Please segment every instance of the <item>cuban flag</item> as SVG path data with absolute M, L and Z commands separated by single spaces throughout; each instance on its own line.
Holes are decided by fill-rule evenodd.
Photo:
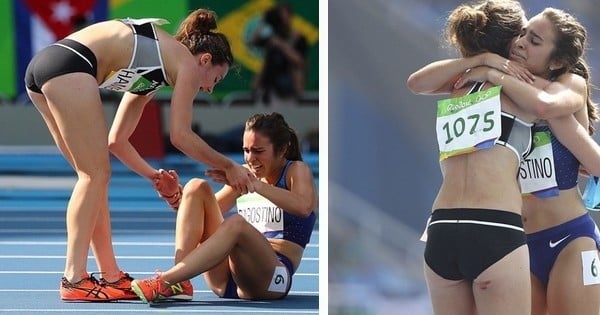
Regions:
M 17 64 L 18 82 L 17 93 L 21 94 L 25 92 L 23 81 L 24 73 L 29 62 L 33 55 L 40 50 L 86 25 L 107 19 L 108 13 L 108 0 L 15 0 L 14 5 L 15 15 L 15 30 L 17 30 Z

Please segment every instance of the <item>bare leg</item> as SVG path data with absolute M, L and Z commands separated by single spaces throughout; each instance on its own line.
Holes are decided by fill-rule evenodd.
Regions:
M 200 179 L 192 179 L 185 185 L 182 200 L 177 215 L 175 245 L 176 249 L 175 254 L 175 263 L 179 262 L 193 250 L 199 244 L 215 232 L 218 226 L 223 222 L 223 218 L 212 189 L 209 183 Z
M 542 282 L 536 277 L 532 273 L 531 277 L 532 291 L 532 315 L 547 315 L 546 288 Z
M 75 168 L 78 178 L 67 207 L 67 255 L 65 271 L 65 275 L 70 282 L 78 282 L 87 272 L 87 254 L 98 215 L 98 209 L 107 205 L 106 199 L 110 168 L 107 142 L 108 132 L 95 78 L 79 72 L 54 78 L 44 85 L 43 89 L 48 110 L 56 125 L 57 133 L 49 126 L 55 139 L 60 138 L 57 144 L 65 156 Z M 76 91 L 78 98 L 65 91 L 64 86 L 69 86 L 71 91 Z M 35 104 L 40 108 L 45 104 Z
M 175 264 L 179 263 L 201 243 L 206 240 L 214 233 L 224 220 L 219 207 L 215 198 L 214 193 L 209 183 L 200 179 L 192 179 L 185 185 L 182 200 L 177 215 L 175 246 Z M 205 280 L 209 286 L 215 290 L 224 289 L 230 277 L 228 259 L 223 259 L 221 263 L 204 274 Z
M 583 285 L 583 272 L 591 273 L 591 270 L 583 270 L 582 265 L 582 251 L 597 251 L 595 243 L 591 238 L 585 237 L 580 237 L 569 243 L 560 253 L 551 271 L 547 292 L 548 309 L 550 315 L 565 314 L 577 314 L 586 315 L 591 314 L 596 315 L 600 313 L 600 284 Z
M 119 269 L 115 257 L 112 244 L 110 226 L 110 219 L 108 211 L 108 197 L 105 198 L 105 205 L 99 208 L 99 216 L 96 227 L 92 235 L 92 249 L 96 258 L 97 264 L 104 277 L 109 281 L 117 280 L 119 276 Z M 57 124 L 52 114 L 44 96 L 41 94 L 29 92 L 29 96 L 46 123 L 53 138 L 62 154 L 72 167 L 75 169 L 73 158 L 62 138 Z
M 99 269 L 102 274 L 102 277 L 109 282 L 117 281 L 120 277 L 120 269 L 117 264 L 112 242 L 112 234 L 109 209 L 108 204 L 108 197 L 107 195 L 102 198 L 103 204 L 98 210 L 98 216 L 92 236 L 91 245 Z
M 266 292 L 274 270 L 275 266 L 282 266 L 270 245 L 263 235 L 250 225 L 239 215 L 234 215 L 221 223 L 215 233 L 191 252 L 182 260 L 169 270 L 162 274 L 163 280 L 173 284 L 205 272 L 205 278 L 210 285 L 211 270 L 218 265 L 220 269 L 226 258 L 230 257 L 234 277 L 242 293 L 240 296 L 244 298 L 275 298 L 281 296 L 281 293 Z M 225 288 L 210 288 L 218 294 Z
M 517 315 L 529 315 L 531 312 L 531 291 L 528 249 L 525 244 L 510 253 L 484 271 L 474 280 L 473 289 L 477 310 L 479 315 L 502 315 L 506 314 Z
M 434 314 L 455 315 L 471 315 L 475 314 L 475 303 L 472 290 L 471 282 L 466 280 L 461 280 L 457 281 L 444 279 L 438 275 L 424 262 L 424 270 L 432 304 Z

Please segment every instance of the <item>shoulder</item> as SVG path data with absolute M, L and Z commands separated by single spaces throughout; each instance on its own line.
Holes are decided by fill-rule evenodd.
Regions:
M 174 87 L 179 80 L 183 80 L 184 82 L 188 82 L 193 85 L 193 82 L 199 78 L 197 71 L 196 62 L 194 57 L 186 47 L 169 35 L 165 33 L 164 35 L 159 36 L 160 49 L 170 85 Z
M 571 73 L 567 73 L 560 75 L 555 81 L 555 82 L 568 86 L 569 88 L 580 89 L 585 89 L 587 85 L 587 80 L 583 77 L 577 74 Z
M 287 172 L 286 177 L 288 180 L 294 178 L 306 178 L 306 179 L 311 181 L 313 180 L 312 169 L 305 162 L 301 161 L 292 161 L 289 167 Z

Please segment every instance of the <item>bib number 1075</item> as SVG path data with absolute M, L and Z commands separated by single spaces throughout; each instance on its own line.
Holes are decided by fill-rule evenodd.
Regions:
M 494 145 L 501 133 L 501 125 L 500 86 L 456 98 L 442 100 L 438 101 L 438 107 L 436 125 L 436 129 L 438 144 L 440 152 L 440 160 L 453 156 L 467 153 L 488 148 Z
M 484 132 L 487 132 L 493 129 L 494 125 L 495 125 L 492 116 L 495 112 L 493 111 L 489 111 L 481 115 L 477 113 L 470 115 L 466 117 L 459 117 L 452 122 L 448 122 L 444 123 L 442 127 L 446 134 L 446 139 L 445 143 L 447 144 L 451 142 L 455 139 L 461 137 L 468 128 L 470 136 L 471 135 L 475 134 L 478 129 Z M 478 128 L 481 118 L 482 120 L 483 128 Z

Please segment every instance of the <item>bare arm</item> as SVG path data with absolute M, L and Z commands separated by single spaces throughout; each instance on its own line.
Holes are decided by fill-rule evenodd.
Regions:
M 289 190 L 281 188 L 256 180 L 255 186 L 256 192 L 269 200 L 279 207 L 286 210 L 288 212 L 298 216 L 305 217 L 309 216 L 316 208 L 316 189 L 311 169 L 303 161 L 295 161 L 289 168 L 286 180 L 288 183 Z
M 455 85 L 456 88 L 463 87 L 466 83 L 476 81 L 487 81 L 493 84 L 502 86 L 502 92 L 506 94 L 516 105 L 542 119 L 550 119 L 572 114 L 582 109 L 586 100 L 586 83 L 584 78 L 578 75 L 569 73 L 561 75 L 557 80 L 550 82 L 543 88 L 530 84 L 526 84 L 517 78 L 494 69 L 487 67 L 478 67 L 467 73 L 460 78 Z
M 317 194 L 311 169 L 303 161 L 296 161 L 289 167 L 286 180 L 289 190 L 283 189 L 261 181 L 255 177 L 251 177 L 255 188 L 255 192 L 266 198 L 279 207 L 295 215 L 305 217 L 315 210 L 317 206 Z M 232 208 L 236 200 L 240 195 L 234 191 L 228 186 L 227 181 L 222 172 L 218 170 L 207 170 L 205 173 L 215 181 L 226 185 L 215 195 L 223 212 Z
M 151 98 L 151 96 L 141 96 L 126 92 L 123 97 L 117 109 L 109 134 L 109 149 L 119 160 L 136 173 L 150 180 L 156 175 L 157 171 L 144 160 L 129 141 L 129 139 L 133 133 L 138 123 L 143 112 L 144 107 Z
M 589 134 L 587 129 L 579 123 L 573 115 L 568 115 L 553 119 L 548 121 L 551 127 L 553 133 L 562 144 L 571 152 L 572 152 L 586 170 L 594 176 L 600 176 L 600 146 Z
M 481 80 L 487 80 L 497 85 L 502 85 L 502 91 L 508 95 L 514 102 L 524 110 L 532 112 L 541 119 L 547 119 L 553 133 L 562 144 L 569 149 L 586 169 L 593 175 L 599 175 L 600 169 L 600 146 L 588 133 L 587 129 L 575 118 L 574 113 L 581 110 L 585 110 L 586 98 L 586 83 L 583 77 L 569 73 L 561 75 L 556 81 L 552 82 L 537 78 L 535 85 L 526 84 L 510 76 L 500 73 L 496 70 L 484 67 L 475 69 L 464 76 L 457 84 L 459 86 L 468 80 L 476 81 Z
M 182 66 L 178 72 L 176 83 L 173 92 L 170 111 L 170 139 L 172 144 L 185 154 L 190 157 L 213 168 L 224 170 L 231 185 L 231 186 L 245 193 L 253 190 L 249 180 L 249 171 L 245 168 L 212 148 L 198 135 L 192 129 L 193 100 L 198 90 L 200 76 L 194 68 L 195 64 L 186 66 Z
M 479 66 L 485 65 L 499 70 L 505 73 L 511 74 L 527 82 L 533 82 L 533 75 L 521 65 L 511 61 L 493 53 L 484 53 L 472 57 L 456 59 L 449 59 L 433 62 L 427 65 L 410 75 L 407 81 L 407 87 L 415 94 L 450 94 L 454 88 L 454 84 L 466 70 Z

